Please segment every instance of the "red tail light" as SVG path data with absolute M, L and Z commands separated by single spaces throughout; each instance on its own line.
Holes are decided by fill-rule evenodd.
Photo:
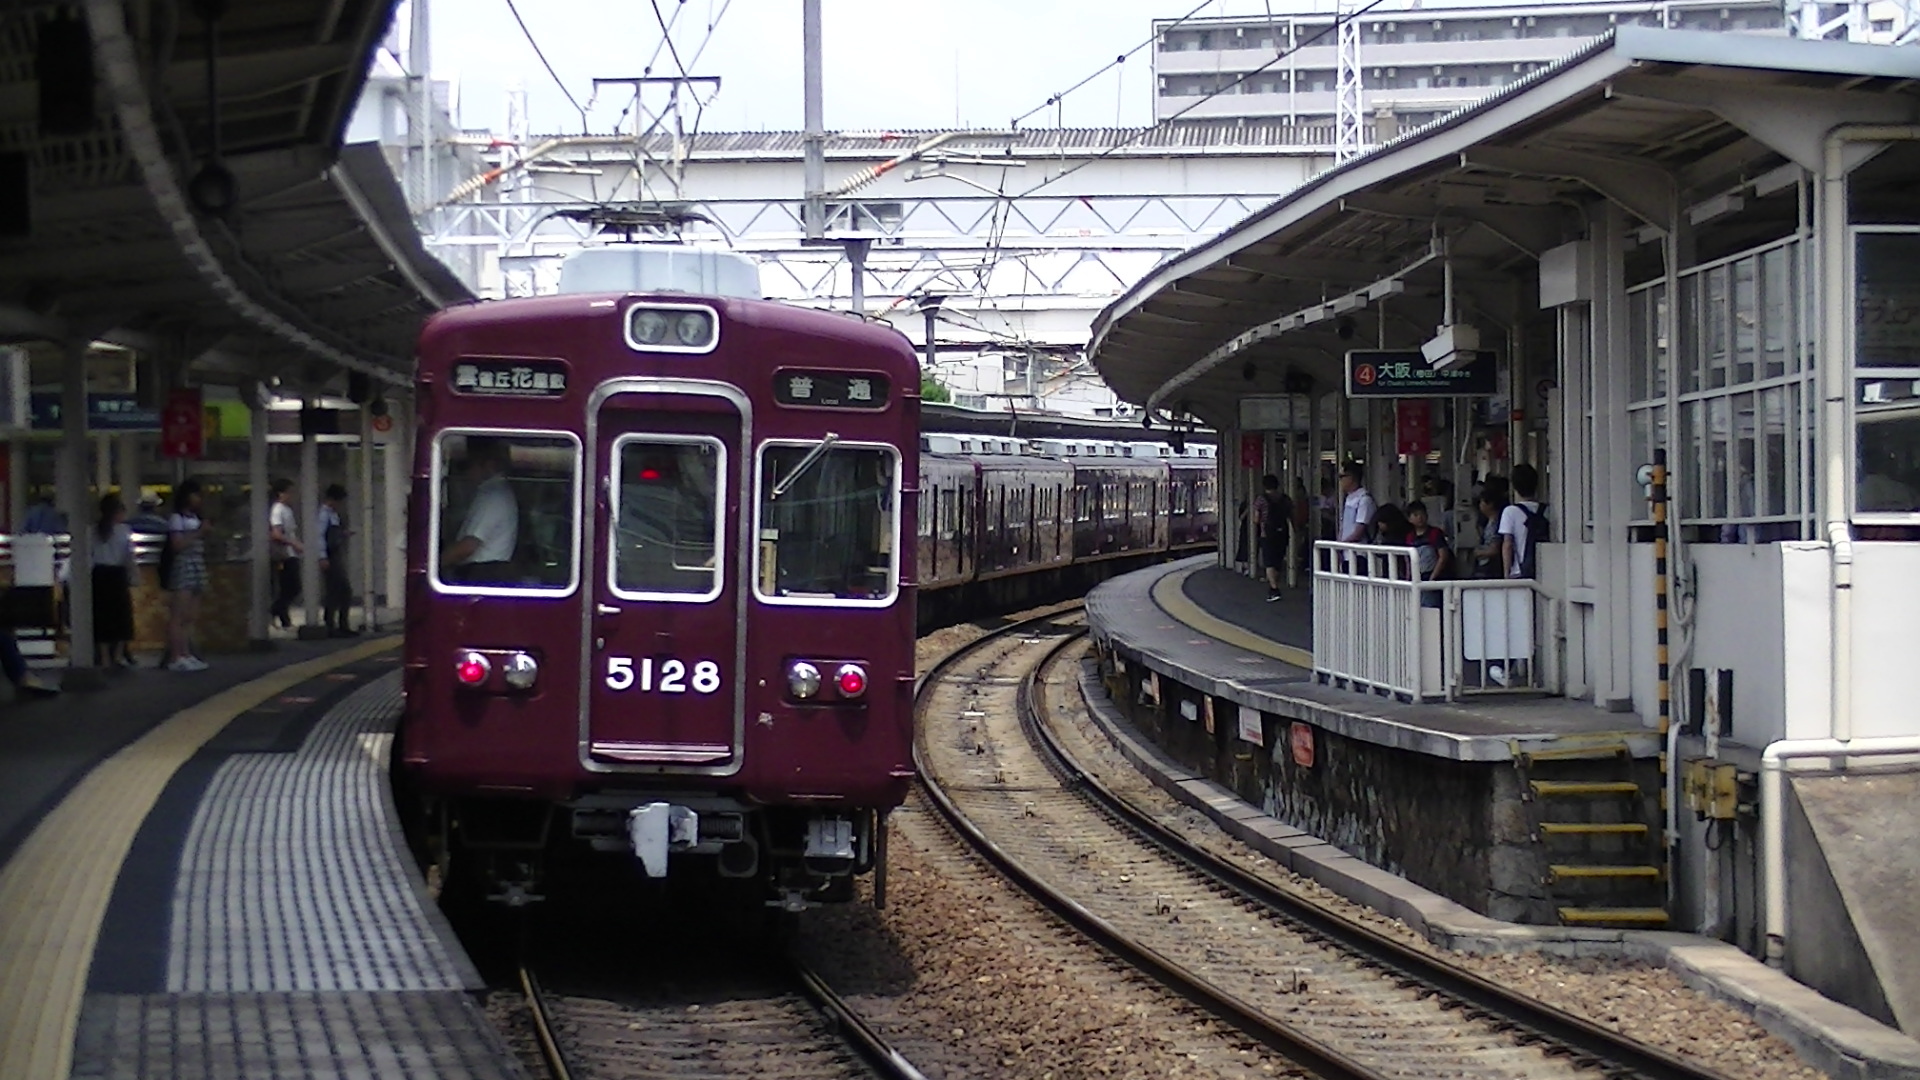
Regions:
M 850 699 L 862 696 L 867 688 L 868 679 L 866 673 L 860 666 L 853 664 L 845 664 L 840 667 L 835 676 L 835 684 L 842 697 Z
M 462 685 L 476 687 L 485 683 L 491 671 L 491 664 L 485 656 L 475 651 L 462 654 L 456 666 L 456 677 Z

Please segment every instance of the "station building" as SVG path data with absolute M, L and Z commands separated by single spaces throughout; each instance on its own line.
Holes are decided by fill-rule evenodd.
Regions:
M 1125 400 L 1220 429 L 1223 544 L 1214 565 L 1110 582 L 1089 606 L 1109 685 L 1167 752 L 1288 824 L 1483 914 L 1523 923 L 1683 930 L 1725 940 L 1883 1023 L 1920 1032 L 1920 974 L 1898 943 L 1920 916 L 1920 727 L 1910 706 L 1920 555 L 1920 52 L 1869 45 L 1621 26 L 1574 54 L 1318 177 L 1217 238 L 1163 264 L 1099 316 L 1090 355 Z M 1423 497 L 1468 556 L 1479 531 L 1475 485 L 1531 464 L 1551 531 L 1534 579 L 1419 582 L 1407 548 L 1317 541 L 1304 555 L 1311 601 L 1262 605 L 1245 573 L 1261 567 L 1244 509 L 1269 471 L 1333 498 L 1337 465 L 1364 462 L 1365 483 L 1381 505 Z

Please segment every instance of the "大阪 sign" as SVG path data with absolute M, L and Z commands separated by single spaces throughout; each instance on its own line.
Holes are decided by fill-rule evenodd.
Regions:
M 1350 397 L 1476 397 L 1493 395 L 1497 389 L 1496 358 L 1494 352 L 1481 350 L 1471 362 L 1442 370 L 1431 368 L 1419 350 L 1357 350 L 1348 352 L 1346 358 L 1347 392 Z

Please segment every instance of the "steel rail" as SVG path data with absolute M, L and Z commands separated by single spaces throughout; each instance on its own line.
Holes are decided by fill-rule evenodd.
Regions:
M 570 1064 L 552 1029 L 551 1018 L 542 988 L 529 966 L 522 964 L 517 971 L 543 1058 L 547 1066 L 551 1080 L 572 1080 L 573 1074 Z
M 1589 1020 L 1507 988 L 1448 961 L 1418 951 L 1344 915 L 1286 891 L 1193 844 L 1083 770 L 1051 732 L 1051 712 L 1039 690 L 1042 673 L 1085 633 L 1061 640 L 1023 679 L 1019 697 L 1022 725 L 1066 784 L 1127 828 L 1194 871 L 1256 903 L 1299 930 L 1321 938 L 1379 968 L 1459 1002 L 1485 1019 L 1570 1051 L 1574 1060 L 1591 1064 L 1613 1076 L 1660 1080 L 1732 1080 L 1721 1072 L 1605 1028 Z
M 790 954 L 787 958 L 791 974 L 809 1000 L 825 1015 L 836 1034 L 885 1080 L 927 1080 L 924 1074 L 862 1019 L 822 978 L 803 962 Z
M 1076 901 L 1029 873 L 1014 857 L 992 841 L 964 814 L 926 769 L 917 737 L 914 751 L 923 789 L 951 829 L 1005 876 L 1043 906 L 1103 948 L 1150 975 L 1176 993 L 1325 1080 L 1388 1080 L 1387 1076 L 1359 1062 L 1297 1028 L 1260 1012 L 1217 988 L 1176 961 L 1135 940 Z M 948 670 L 986 644 L 1019 633 L 1030 632 L 1068 613 L 1070 609 L 1020 621 L 999 629 L 949 654 L 928 671 L 917 689 L 915 703 L 916 721 L 928 703 L 929 691 Z M 1048 655 L 1048 659 L 1080 636 L 1075 633 Z

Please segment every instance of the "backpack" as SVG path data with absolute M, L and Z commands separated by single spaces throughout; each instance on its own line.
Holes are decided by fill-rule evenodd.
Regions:
M 1441 554 L 1447 550 L 1447 533 L 1437 526 L 1429 525 L 1423 533 L 1410 533 L 1408 539 L 1409 547 L 1431 547 L 1435 552 L 1436 562 Z M 1446 580 L 1452 577 L 1453 573 L 1449 572 L 1437 580 Z
M 1537 578 L 1537 550 L 1539 545 L 1550 540 L 1550 525 L 1542 510 L 1529 509 L 1524 503 L 1515 502 L 1516 506 L 1523 512 L 1526 529 L 1526 543 L 1517 556 L 1518 577 L 1528 579 Z

